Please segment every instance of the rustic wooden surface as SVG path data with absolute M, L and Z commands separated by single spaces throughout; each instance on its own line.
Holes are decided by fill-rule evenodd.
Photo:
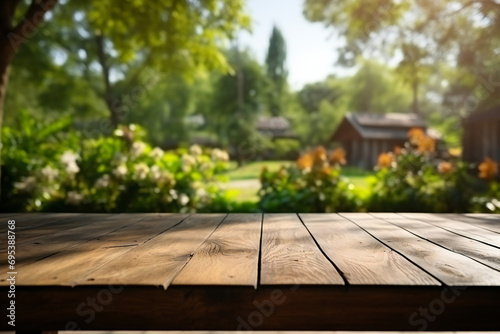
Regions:
M 8 289 L 6 255 L 6 224 L 9 219 L 16 220 L 16 294 L 17 330 L 61 330 L 75 328 L 94 330 L 383 330 L 420 330 L 421 309 L 434 311 L 425 322 L 427 330 L 500 330 L 500 215 L 447 215 L 404 213 L 342 213 L 338 214 L 129 214 L 0 214 L 1 226 L 0 294 L 6 295 Z M 1 307 L 7 307 L 7 298 L 2 297 Z M 0 330 L 10 330 L 3 320 Z M 91 313 L 90 302 L 97 303 Z

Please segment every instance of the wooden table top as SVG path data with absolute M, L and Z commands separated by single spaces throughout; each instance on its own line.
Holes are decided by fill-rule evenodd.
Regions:
M 2 256 L 7 255 L 7 220 L 16 220 L 16 302 L 20 329 L 67 329 L 75 324 L 81 329 L 173 329 L 234 330 L 238 329 L 297 330 L 417 330 L 423 328 L 437 330 L 500 330 L 500 247 L 500 215 L 471 214 L 363 213 L 334 214 L 0 214 L 3 239 L 0 245 Z M 10 286 L 8 265 L 4 259 L 0 266 L 0 293 L 5 293 Z M 91 322 L 84 315 L 87 298 L 94 298 L 98 304 Z M 431 314 L 421 314 L 420 308 L 430 309 Z M 0 330 L 11 329 L 2 322 Z

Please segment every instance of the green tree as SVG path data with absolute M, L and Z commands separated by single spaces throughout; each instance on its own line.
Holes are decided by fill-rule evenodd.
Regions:
M 231 38 L 233 33 L 241 27 L 249 25 L 249 18 L 242 13 L 243 1 L 213 0 L 198 2 L 184 2 L 165 0 L 152 2 L 138 1 L 125 1 L 105 0 L 93 1 L 75 0 L 58 7 L 59 12 L 54 13 L 51 19 L 57 26 L 62 35 L 74 36 L 75 32 L 86 42 L 80 44 L 76 42 L 77 53 L 70 47 L 66 53 L 70 56 L 83 54 L 88 49 L 95 56 L 86 58 L 91 68 L 99 68 L 102 75 L 102 95 L 110 111 L 112 124 L 116 126 L 120 120 L 119 100 L 113 88 L 113 73 L 119 76 L 126 64 L 133 64 L 136 69 L 146 65 L 161 71 L 170 71 L 183 74 L 187 76 L 206 67 L 228 69 L 228 65 L 218 47 L 221 41 Z M 45 14 L 56 6 L 58 0 L 31 0 L 30 2 L 18 0 L 4 0 L 0 4 L 0 129 L 3 114 L 7 85 L 12 62 L 16 53 L 21 50 L 22 43 L 30 43 L 29 39 L 37 37 L 36 32 Z M 87 42 L 91 42 L 93 47 L 86 49 Z M 95 67 L 94 58 L 99 65 Z M 74 40 L 66 38 L 66 42 Z
M 305 85 L 296 95 L 296 99 L 299 109 L 303 112 L 296 112 L 292 113 L 292 118 L 294 129 L 298 134 L 304 146 L 312 147 L 318 145 L 327 145 L 329 138 L 341 120 L 348 108 L 347 103 L 349 96 L 346 90 L 348 83 L 348 79 L 340 79 L 330 76 L 324 81 Z M 292 109 L 295 103 L 291 103 Z
M 393 58 L 396 54 L 401 61 L 398 67 L 398 72 L 411 87 L 413 98 L 412 110 L 416 112 L 420 112 L 419 101 L 426 93 L 421 91 L 431 73 L 435 73 L 441 64 L 448 64 L 455 61 L 458 69 L 466 69 L 465 73 L 461 73 L 457 86 L 468 87 L 466 95 L 470 95 L 478 86 L 484 86 L 480 79 L 486 73 L 491 73 L 492 63 L 497 57 L 495 51 L 499 43 L 500 21 L 500 2 L 493 0 L 470 1 L 466 0 L 425 1 L 395 0 L 375 0 L 370 2 L 358 0 L 306 0 L 304 11 L 305 17 L 314 22 L 323 22 L 336 29 L 346 38 L 346 45 L 340 49 L 339 61 L 346 65 L 353 65 L 359 55 L 371 54 Z M 498 94 L 488 94 L 488 98 L 498 100 Z M 481 102 L 487 97 L 480 97 Z
M 401 112 L 406 112 L 410 110 L 410 105 L 411 93 L 406 87 L 401 85 L 400 78 L 394 75 L 394 70 L 372 61 L 363 61 L 360 68 L 356 74 L 348 80 L 348 88 L 345 92 L 348 100 L 348 107 L 351 112 L 371 112 L 378 113 Z
M 241 51 L 234 48 L 228 51 L 227 57 L 232 67 L 236 69 L 236 72 L 218 75 L 214 80 L 213 88 L 211 95 L 210 108 L 206 110 L 205 117 L 209 128 L 214 132 L 222 145 L 230 149 L 238 160 L 243 161 L 249 150 L 253 151 L 258 146 L 256 130 L 256 122 L 258 115 L 263 113 L 264 103 L 264 94 L 266 86 L 266 78 L 263 67 L 250 55 L 249 50 Z
M 286 59 L 287 53 L 286 42 L 280 30 L 275 25 L 273 28 L 269 43 L 266 59 L 266 71 L 271 83 L 269 94 L 269 106 L 271 111 L 279 111 L 284 110 L 283 101 L 287 84 L 288 71 L 286 67 Z

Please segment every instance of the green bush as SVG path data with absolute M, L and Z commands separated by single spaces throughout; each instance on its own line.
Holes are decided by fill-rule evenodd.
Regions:
M 76 133 L 68 132 L 61 133 L 62 125 L 45 127 L 34 121 L 27 121 L 33 130 L 27 131 L 24 123 L 19 131 L 9 128 L 4 128 L 4 156 L 2 170 L 2 211 L 49 211 L 102 212 L 175 212 L 220 211 L 227 210 L 229 199 L 224 191 L 219 187 L 219 183 L 226 181 L 223 175 L 228 170 L 229 158 L 227 153 L 218 149 L 204 150 L 197 146 L 187 149 L 165 152 L 159 148 L 154 148 L 141 140 L 141 129 L 133 125 L 116 130 L 113 136 L 82 140 Z
M 420 212 L 461 212 L 482 211 L 479 200 L 480 196 L 488 191 L 489 185 L 473 174 L 474 166 L 457 160 L 453 161 L 440 161 L 435 159 L 435 142 L 420 130 L 413 130 L 409 132 L 410 139 L 402 149 L 397 149 L 393 152 L 384 153 L 379 156 L 378 172 L 371 182 L 370 194 L 367 204 L 367 211 L 382 211 L 399 212 L 403 211 Z M 492 176 L 491 170 L 488 177 Z
M 298 158 L 300 154 L 301 146 L 299 140 L 289 139 L 277 139 L 274 143 L 274 148 L 275 154 L 274 158 L 278 160 L 294 160 Z
M 357 210 L 361 204 L 349 185 L 340 175 L 340 164 L 345 163 L 345 152 L 338 150 L 334 151 L 328 160 L 326 149 L 320 147 L 303 155 L 298 161 L 297 165 L 282 168 L 276 172 L 271 172 L 264 168 L 261 174 L 261 188 L 259 192 L 260 200 L 259 207 L 265 212 L 320 212 L 353 211 Z

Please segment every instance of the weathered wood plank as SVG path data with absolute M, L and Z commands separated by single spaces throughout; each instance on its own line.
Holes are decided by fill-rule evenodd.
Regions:
M 466 238 L 424 222 L 415 220 L 398 220 L 386 219 L 395 225 L 399 226 L 420 237 L 435 243 L 454 252 L 467 256 L 477 261 L 495 269 L 500 271 L 500 249 L 493 247 L 472 239 Z
M 24 247 L 25 244 L 33 244 L 41 238 L 43 238 L 57 234 L 63 231 L 67 231 L 73 228 L 97 224 L 119 217 L 117 214 L 82 214 L 65 217 L 58 214 L 57 216 L 42 220 L 34 219 L 29 219 L 25 221 L 21 220 L 16 221 L 16 244 L 20 247 Z M 6 249 L 6 245 L 2 244 L 0 247 L 0 251 Z
M 138 217 L 131 217 L 132 224 L 123 227 L 84 243 L 64 250 L 50 257 L 28 264 L 22 262 L 18 265 L 19 279 L 19 284 L 26 285 L 55 285 L 74 286 L 93 272 L 106 265 L 106 263 L 124 254 L 182 221 L 188 215 L 169 214 L 165 215 L 145 216 L 142 220 Z
M 85 215 L 80 218 L 74 218 L 79 220 L 78 226 L 70 229 L 63 229 L 56 233 L 45 235 L 41 234 L 35 239 L 28 242 L 22 240 L 22 232 L 16 235 L 16 261 L 18 267 L 20 264 L 27 265 L 56 254 L 66 249 L 75 247 L 96 238 L 133 223 L 141 218 L 135 215 L 131 216 L 125 215 L 108 215 L 101 220 L 93 220 L 90 224 L 86 224 L 87 220 Z M 6 275 L 8 264 L 3 262 L 0 266 L 0 285 L 6 285 Z M 18 279 L 22 281 L 24 273 L 20 272 Z
M 337 266 L 344 275 L 349 284 L 362 285 L 440 285 L 440 283 L 421 269 L 377 240 L 353 223 L 337 214 L 299 214 L 304 223 L 323 250 L 327 255 Z
M 264 214 L 261 259 L 261 272 L 260 282 L 262 285 L 307 284 L 324 284 L 343 285 L 344 281 L 336 269 L 326 258 L 321 252 L 296 214 Z
M 0 232 L 7 230 L 7 221 L 13 219 L 16 223 L 16 231 L 23 231 L 38 228 L 45 225 L 50 224 L 59 224 L 63 222 L 68 222 L 73 218 L 83 215 L 79 213 L 25 213 L 23 214 L 19 214 L 11 217 L 9 216 L 5 217 L 4 222 L 0 226 Z
M 496 247 L 500 247 L 500 235 L 497 234 L 479 227 L 449 218 L 448 219 L 449 215 L 440 215 L 436 217 L 440 219 L 426 220 L 418 220 L 424 222 L 468 238 L 469 238 L 491 245 Z
M 260 243 L 262 219 L 262 214 L 230 214 L 217 229 L 199 248 L 194 254 L 188 264 L 184 267 L 173 281 L 172 285 L 236 285 L 257 287 Z
M 499 331 L 500 287 L 470 287 L 466 289 L 435 286 L 416 286 L 406 287 L 384 286 L 351 286 L 347 289 L 342 286 L 302 286 L 294 290 L 288 286 L 260 286 L 257 290 L 252 287 L 172 286 L 165 290 L 151 286 L 106 286 L 46 287 L 20 288 L 17 297 L 17 330 L 36 330 L 40 328 L 67 330 L 77 329 L 100 330 L 228 330 L 236 331 L 257 330 L 348 330 L 352 331 L 381 330 L 391 331 L 404 330 L 416 331 L 421 330 L 482 330 Z M 90 322 L 88 313 L 95 309 L 87 303 L 92 299 L 100 310 Z M 4 320 L 0 325 L 0 330 L 8 330 L 9 326 Z M 7 287 L 2 287 L 0 294 L 5 295 Z
M 500 286 L 500 272 L 485 266 L 469 258 L 445 249 L 416 236 L 401 228 L 393 225 L 388 224 L 382 220 L 377 219 L 350 219 L 356 224 L 393 249 L 402 254 L 441 281 L 450 286 Z M 349 219 L 349 214 L 343 214 L 341 215 Z
M 402 216 L 413 219 L 422 220 L 428 222 L 447 220 L 459 221 L 471 224 L 471 225 L 479 227 L 495 233 L 500 233 L 500 215 L 494 214 L 445 214 L 407 213 L 401 213 Z
M 187 218 L 180 224 L 158 235 L 147 242 L 132 249 L 128 252 L 110 261 L 104 266 L 82 279 L 80 284 L 104 285 L 108 284 L 139 285 L 147 285 L 162 286 L 166 289 L 175 277 L 188 262 L 193 254 L 214 231 L 227 215 L 221 214 L 197 214 Z
M 479 214 L 473 215 L 461 215 L 455 214 L 457 215 L 453 215 L 453 218 L 470 224 L 476 226 L 480 227 L 489 231 L 495 232 L 500 234 L 500 219 L 498 215 Z

